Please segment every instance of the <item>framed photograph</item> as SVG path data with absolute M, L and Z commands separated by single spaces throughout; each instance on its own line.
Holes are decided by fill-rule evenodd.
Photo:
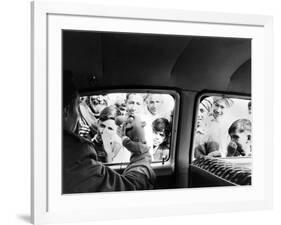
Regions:
M 32 220 L 34 224 L 127 218 L 181 215 L 192 213 L 219 212 L 262 209 L 272 208 L 273 196 L 272 186 L 273 180 L 273 127 L 272 16 L 245 15 L 142 8 L 109 7 L 100 5 L 40 2 L 32 3 L 32 165 Z

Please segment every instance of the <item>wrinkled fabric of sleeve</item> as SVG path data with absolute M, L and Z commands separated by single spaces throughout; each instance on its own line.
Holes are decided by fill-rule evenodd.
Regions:
M 97 160 L 97 155 L 93 146 L 91 143 L 73 134 L 64 132 L 63 149 L 63 194 L 72 193 L 99 192 L 116 191 L 143 190 L 147 190 L 152 189 L 155 178 L 155 174 L 150 165 L 150 162 L 145 157 L 141 157 L 140 159 L 129 164 L 123 173 L 124 174 L 120 174 L 98 161 Z

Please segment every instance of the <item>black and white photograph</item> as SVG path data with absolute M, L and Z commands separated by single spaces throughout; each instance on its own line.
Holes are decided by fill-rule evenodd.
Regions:
M 249 14 L 251 6 L 238 13 L 225 10 L 205 12 L 195 9 L 176 7 L 174 1 L 171 7 L 163 8 L 159 5 L 145 7 L 124 5 L 103 5 L 82 3 L 34 1 L 31 5 L 31 81 L 30 85 L 31 103 L 31 153 L 30 157 L 31 187 L 31 222 L 35 224 L 114 220 L 133 219 L 146 219 L 155 224 L 150 218 L 195 215 L 181 221 L 212 223 L 222 221 L 239 222 L 241 218 L 231 215 L 237 212 L 271 209 L 277 197 L 274 188 L 276 165 L 275 161 L 279 159 L 274 149 L 279 118 L 276 103 L 278 99 L 274 93 L 274 86 L 278 86 L 273 74 L 273 19 L 271 15 Z M 251 223 L 254 217 L 250 216 L 246 223 Z M 218 213 L 227 213 L 223 218 Z
M 177 35 L 66 30 L 62 30 L 62 59 L 63 63 L 62 74 L 62 134 L 62 194 L 169 189 L 219 187 L 232 186 L 236 188 L 252 185 L 252 158 L 256 151 L 252 147 L 252 121 L 251 82 L 251 39 L 243 38 L 216 37 Z

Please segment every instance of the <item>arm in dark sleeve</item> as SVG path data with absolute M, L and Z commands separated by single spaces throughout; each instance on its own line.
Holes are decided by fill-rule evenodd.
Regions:
M 205 151 L 204 145 L 199 145 L 195 147 L 194 152 L 194 156 L 195 158 L 199 158 L 203 156 L 204 156 L 208 155 L 206 153 L 206 149 Z
M 148 177 L 152 184 L 153 182 L 154 184 L 155 176 L 154 172 L 150 165 L 151 161 L 151 156 L 149 152 L 149 147 L 145 144 L 138 142 L 133 141 L 128 137 L 124 137 L 122 143 L 125 148 L 129 151 L 131 152 L 130 162 L 123 174 L 127 176 L 132 177 L 132 174 L 136 173 L 137 174 L 141 173 Z
M 219 151 L 219 144 L 217 142 L 213 141 L 210 141 L 205 143 L 207 154 L 217 151 Z
M 133 155 L 139 155 L 144 154 L 148 152 L 148 148 L 147 145 L 139 142 L 132 141 L 129 137 L 125 136 L 122 139 L 122 143 L 124 147 L 128 149 L 132 154 Z
M 213 141 L 208 141 L 210 142 L 205 143 L 207 153 L 209 153 L 206 155 L 213 157 L 221 157 L 222 155 L 220 151 L 219 150 L 219 144 L 217 142 Z
M 146 157 L 141 155 L 140 153 L 133 163 L 132 160 L 122 175 L 118 173 L 90 156 L 76 162 L 72 167 L 64 168 L 64 193 L 77 193 L 90 192 L 113 191 L 142 190 L 152 189 L 155 177 L 154 171 L 152 169 L 149 162 Z
M 208 141 L 210 142 L 206 142 L 203 144 L 196 146 L 194 150 L 194 157 L 197 158 L 205 156 L 210 155 L 217 157 L 221 157 L 221 153 L 219 151 L 219 145 L 218 143 L 213 141 Z

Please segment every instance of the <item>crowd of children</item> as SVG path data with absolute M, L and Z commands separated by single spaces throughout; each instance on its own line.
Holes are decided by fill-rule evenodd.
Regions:
M 142 137 L 142 140 L 137 140 L 142 142 L 148 146 L 152 161 L 164 161 L 169 158 L 170 150 L 171 129 L 174 106 L 175 104 L 174 99 L 171 95 L 167 94 L 151 93 L 147 94 L 141 93 L 112 93 L 104 95 L 96 95 L 80 97 L 79 110 L 80 118 L 76 133 L 92 142 L 94 145 L 100 161 L 107 163 L 116 163 L 129 162 L 130 158 L 130 152 L 126 150 L 122 143 L 121 137 L 125 125 L 127 130 L 130 129 L 128 121 L 131 119 L 135 122 L 133 132 L 137 132 L 136 137 Z
M 147 94 L 141 93 L 112 93 L 104 95 L 96 95 L 80 97 L 79 112 L 80 115 L 79 124 L 76 132 L 81 136 L 91 141 L 94 145 L 100 160 L 107 163 L 117 163 L 128 162 L 130 158 L 130 154 L 122 144 L 121 133 L 126 119 L 130 117 L 137 118 L 141 121 L 140 130 L 143 130 L 143 141 L 149 147 L 149 151 L 152 157 L 152 161 L 163 161 L 169 158 L 170 151 L 171 133 L 173 113 L 175 102 L 173 97 L 168 94 L 151 93 Z M 251 156 L 252 152 L 251 139 L 251 101 L 242 99 L 228 98 L 220 96 L 214 96 L 201 99 L 198 109 L 195 134 L 193 144 L 193 157 L 196 158 L 204 156 L 219 157 L 246 156 Z
M 193 145 L 193 158 L 197 158 L 205 156 L 216 157 L 252 156 L 251 131 L 251 116 L 252 110 L 251 105 L 251 101 L 242 99 L 228 98 L 220 96 L 212 96 L 201 99 L 198 110 L 196 128 Z

